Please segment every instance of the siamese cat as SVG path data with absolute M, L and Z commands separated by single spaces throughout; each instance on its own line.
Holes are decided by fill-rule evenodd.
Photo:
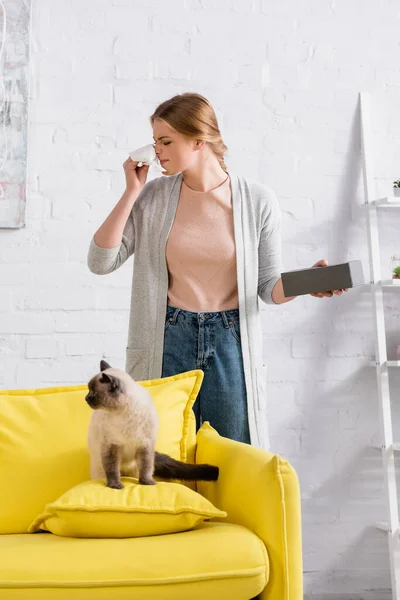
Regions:
M 124 371 L 112 367 L 103 359 L 100 363 L 100 372 L 89 381 L 87 394 L 85 400 L 94 411 L 91 417 L 88 434 L 88 444 L 90 455 L 90 479 L 105 478 L 108 488 L 122 489 L 121 476 L 137 477 L 140 484 L 149 485 L 157 484 L 152 476 L 157 476 L 167 479 L 216 481 L 220 472 L 217 466 L 187 464 L 172 458 L 155 450 L 158 425 L 158 418 L 154 403 L 148 390 L 137 383 Z

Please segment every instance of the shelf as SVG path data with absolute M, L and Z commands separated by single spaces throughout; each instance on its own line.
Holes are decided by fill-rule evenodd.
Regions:
M 378 522 L 376 522 L 376 526 L 378 529 L 383 531 L 387 533 L 388 531 L 388 522 L 380 521 Z
M 388 540 L 391 581 L 392 600 L 400 600 L 400 571 L 397 553 L 400 549 L 399 496 L 399 487 L 397 483 L 396 471 L 400 450 L 400 440 L 394 443 L 392 429 L 392 404 L 389 373 L 389 367 L 400 367 L 400 360 L 382 360 L 387 358 L 384 302 L 383 291 L 400 289 L 399 280 L 392 280 L 393 270 L 387 272 L 389 279 L 381 279 L 380 262 L 380 243 L 378 210 L 400 209 L 399 189 L 393 186 L 393 180 L 386 197 L 378 197 L 374 171 L 374 157 L 373 138 L 371 128 L 371 111 L 370 94 L 361 92 L 360 99 L 361 148 L 364 182 L 364 202 L 368 241 L 368 252 L 371 282 L 370 287 L 373 303 L 374 335 L 377 348 L 374 360 L 369 363 L 375 366 L 377 385 L 377 399 L 379 403 L 380 421 L 380 434 L 384 488 L 385 486 L 387 520 L 375 523 L 376 527 L 385 532 Z M 387 271 L 383 271 L 384 277 Z M 393 352 L 392 357 L 397 356 Z
M 400 283 L 395 283 L 394 284 L 392 279 L 387 279 L 389 280 L 382 280 L 378 282 L 377 283 L 381 285 L 383 287 L 398 288 L 400 291 Z M 400 280 L 398 281 L 400 282 Z
M 400 291 L 400 283 L 393 283 L 393 279 L 389 279 L 385 280 L 381 280 L 374 282 L 370 282 L 370 285 L 378 287 L 393 288 L 398 288 Z
M 382 531 L 386 533 L 389 533 L 388 521 L 378 521 L 374 523 L 377 529 Z M 399 531 L 398 529 L 395 533 L 398 542 L 400 535 Z
M 370 205 L 388 208 L 400 208 L 400 197 L 392 196 L 388 196 L 383 198 L 377 199 L 369 203 L 369 205 Z
M 389 532 L 388 522 L 386 521 L 377 521 L 375 524 L 376 528 L 387 533 Z M 395 533 L 397 534 L 397 538 L 399 537 L 399 533 L 398 529 Z
M 386 361 L 386 363 L 382 363 L 387 365 L 387 367 L 400 367 L 400 362 L 399 360 L 397 361 Z M 375 367 L 377 366 L 377 363 L 374 361 L 370 361 L 370 366 Z

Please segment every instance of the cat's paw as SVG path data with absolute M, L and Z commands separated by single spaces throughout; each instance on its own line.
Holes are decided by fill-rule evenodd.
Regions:
M 139 478 L 139 484 L 146 485 L 156 485 L 157 483 L 154 479 L 150 477 L 151 478 Z
M 123 489 L 124 487 L 124 485 L 119 481 L 114 481 L 116 480 L 107 482 L 107 487 L 114 489 Z

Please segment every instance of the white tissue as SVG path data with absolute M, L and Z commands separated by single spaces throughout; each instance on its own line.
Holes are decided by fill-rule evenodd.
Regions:
M 129 155 L 132 160 L 139 163 L 138 164 L 139 167 L 143 165 L 152 166 L 159 172 L 165 172 L 166 170 L 160 164 L 158 159 L 153 145 L 150 144 L 132 151 Z

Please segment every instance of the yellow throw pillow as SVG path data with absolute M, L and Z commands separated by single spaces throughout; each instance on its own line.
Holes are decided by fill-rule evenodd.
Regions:
M 219 510 L 203 496 L 183 485 L 176 483 L 160 482 L 156 485 L 140 485 L 137 479 L 124 477 L 120 479 L 125 486 L 121 491 L 106 487 L 104 480 L 99 479 L 81 483 L 65 493 L 56 501 L 47 505 L 44 512 L 37 517 L 29 527 L 29 532 L 45 530 L 60 536 L 91 538 L 120 538 L 167 534 L 184 531 L 194 527 L 203 521 L 216 517 L 226 517 L 227 513 Z
M 30 523 L 46 504 L 53 501 L 73 486 L 89 479 L 89 453 L 87 447 L 87 434 L 91 411 L 84 398 L 87 392 L 87 385 L 28 390 L 0 391 L 0 478 L 2 489 L 0 496 L 0 534 L 25 533 Z M 204 374 L 202 370 L 193 370 L 170 377 L 140 382 L 152 395 L 159 418 L 159 428 L 156 449 L 175 458 L 187 462 L 193 462 L 196 442 L 195 422 L 192 407 L 200 389 Z

